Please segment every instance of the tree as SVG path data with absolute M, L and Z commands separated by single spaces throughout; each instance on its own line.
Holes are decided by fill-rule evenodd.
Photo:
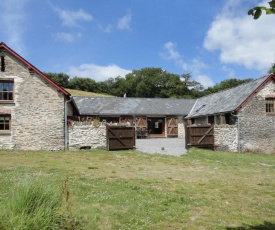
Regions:
M 224 90 L 238 86 L 238 85 L 246 83 L 253 80 L 254 79 L 247 78 L 249 79 L 242 79 L 244 80 L 232 78 L 230 79 L 224 80 L 212 87 L 210 87 L 203 91 L 201 95 L 199 96 L 203 96 L 208 95 L 210 94 L 219 92 Z
M 268 72 L 270 75 L 271 73 L 275 74 L 275 64 L 274 62 Z
M 130 73 L 126 75 L 124 85 L 123 85 L 126 95 L 130 97 L 155 98 L 167 98 L 172 97 L 176 98 L 185 97 L 190 97 L 186 95 L 188 95 L 190 91 L 189 86 L 191 85 L 195 85 L 193 81 L 189 80 L 191 76 L 187 76 L 182 81 L 179 75 L 170 73 L 160 68 L 149 68 L 145 68 L 138 70 L 134 70 Z
M 265 10 L 266 14 L 275 14 L 275 0 L 271 0 L 273 1 L 268 2 L 270 6 L 269 8 L 267 7 L 262 6 L 258 6 L 253 8 L 248 11 L 248 15 L 252 15 L 254 19 L 258 19 L 261 15 L 263 10 L 264 12 Z
M 62 87 L 67 88 L 68 86 L 69 80 L 69 76 L 67 74 L 61 73 L 44 72 L 45 75 L 57 84 Z
M 96 92 L 97 90 L 97 84 L 94 79 L 86 78 L 74 77 L 69 81 L 68 88 L 73 89 L 75 89 L 90 92 Z

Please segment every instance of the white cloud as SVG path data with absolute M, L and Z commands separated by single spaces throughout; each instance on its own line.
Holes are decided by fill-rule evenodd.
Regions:
M 205 75 L 201 75 L 201 70 L 207 67 L 205 63 L 201 61 L 197 58 L 193 58 L 189 63 L 186 62 L 180 54 L 177 49 L 177 45 L 174 43 L 170 41 L 166 43 L 165 43 L 163 47 L 163 52 L 160 53 L 160 55 L 164 58 L 168 60 L 174 61 L 176 65 L 180 66 L 185 72 L 191 73 L 195 80 L 197 77 L 202 78 L 199 76 L 204 76 L 204 80 L 206 76 Z M 210 84 L 211 79 L 208 77 L 209 80 L 207 82 Z
M 58 33 L 57 32 L 54 36 L 57 40 L 64 41 L 71 43 L 72 43 L 81 37 L 82 37 L 82 34 L 80 33 L 74 34 L 62 32 Z
M 121 17 L 118 21 L 118 29 L 122 30 L 126 29 L 130 30 L 131 29 L 130 27 L 132 16 L 130 13 L 127 13 L 125 16 Z
M 101 66 L 93 64 L 83 64 L 78 67 L 74 67 L 74 66 L 69 67 L 68 75 L 72 76 L 70 77 L 76 77 L 74 76 L 93 79 L 96 81 L 102 81 L 106 80 L 111 77 L 114 78 L 119 76 L 123 77 L 127 74 L 133 71 L 127 70 L 119 67 L 119 66 L 113 64 L 111 65 L 105 66 Z
M 0 16 L 1 22 L 1 31 L 4 35 L 4 37 L 2 37 L 3 41 L 4 42 L 22 56 L 25 51 L 25 48 L 23 44 L 23 40 L 26 28 L 27 28 L 27 24 L 26 22 L 27 18 L 26 9 L 25 10 L 27 3 L 28 5 L 29 0 L 8 0 L 10 1 L 5 1 L 1 2 L 1 12 Z
M 205 75 L 199 75 L 195 77 L 195 81 L 199 82 L 204 88 L 206 88 L 214 86 L 215 84 L 210 77 L 209 77 Z
M 98 28 L 105 33 L 111 33 L 112 31 L 112 25 L 108 24 L 110 25 L 105 26 L 105 27 L 100 24 L 98 24 Z
M 222 70 L 228 74 L 228 78 L 235 78 L 236 76 L 235 71 L 233 69 L 226 66 L 222 66 Z
M 77 26 L 79 21 L 91 21 L 93 20 L 93 16 L 90 14 L 81 9 L 77 10 L 78 11 L 64 10 L 54 6 L 51 7 L 58 13 L 58 15 L 62 22 L 62 25 L 69 27 L 73 27 Z
M 257 20 L 255 20 L 250 16 L 247 15 L 247 10 L 241 5 L 243 1 L 229 0 L 226 4 L 220 14 L 216 17 L 207 33 L 204 42 L 204 47 L 210 51 L 220 51 L 220 61 L 223 63 L 236 63 L 244 66 L 249 69 L 263 70 L 267 70 L 275 60 L 275 43 L 274 16 L 266 16 L 265 13 Z M 266 5 L 266 1 L 262 2 L 257 5 Z M 240 15 L 240 11 L 244 11 L 244 14 Z

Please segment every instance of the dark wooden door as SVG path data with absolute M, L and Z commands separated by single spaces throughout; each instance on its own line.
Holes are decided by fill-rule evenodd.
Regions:
M 167 137 L 178 137 L 178 118 L 174 117 L 170 117 L 172 118 L 168 118 L 166 119 L 167 125 Z
M 122 126 L 107 126 L 106 131 L 107 129 L 106 139 L 107 137 L 107 150 L 112 150 L 129 149 L 133 149 L 135 146 L 135 129 L 134 127 Z
M 186 139 L 187 147 L 199 147 L 214 148 L 214 126 L 212 125 L 208 125 L 206 126 L 187 126 L 187 132 Z

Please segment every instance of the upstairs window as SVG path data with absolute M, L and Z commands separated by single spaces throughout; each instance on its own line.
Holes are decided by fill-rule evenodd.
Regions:
M 1 55 L 1 72 L 4 72 L 5 70 L 5 59 L 4 55 Z
M 14 85 L 13 81 L 1 80 L 0 81 L 0 101 L 13 101 L 13 85 Z
M 10 115 L 0 115 L 0 131 L 10 131 L 11 123 Z
M 274 98 L 266 98 L 266 113 L 274 113 Z

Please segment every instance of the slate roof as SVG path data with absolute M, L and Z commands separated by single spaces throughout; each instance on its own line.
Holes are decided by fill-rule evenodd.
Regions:
M 271 75 L 262 77 L 247 83 L 216 93 L 197 99 L 197 100 L 187 117 L 188 118 L 192 117 L 196 117 L 214 114 L 230 112 L 236 111 L 241 108 L 243 104 L 248 100 L 253 93 L 258 91 L 270 78 L 274 78 L 275 77 L 272 73 Z
M 195 99 L 177 99 L 155 98 L 129 98 L 115 97 L 111 98 L 97 97 L 81 97 L 73 97 L 73 101 L 80 115 L 130 115 L 158 116 L 163 115 L 178 115 L 185 116 L 188 114 L 195 102 Z

